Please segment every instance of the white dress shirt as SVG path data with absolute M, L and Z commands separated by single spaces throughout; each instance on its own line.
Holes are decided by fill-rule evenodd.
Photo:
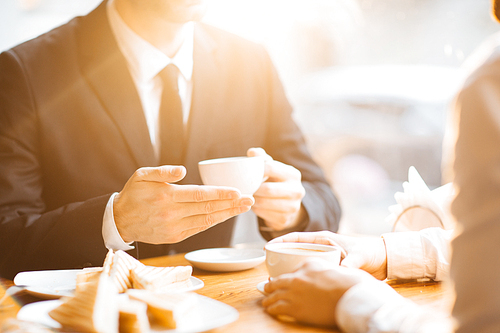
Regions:
M 401 296 L 392 288 L 384 282 L 374 280 L 369 282 L 360 283 L 347 291 L 338 302 L 335 315 L 339 327 L 345 332 L 370 332 L 374 333 L 389 332 L 450 332 L 452 327 L 449 318 L 449 314 L 436 312 L 435 310 L 419 306 L 413 302 Z M 382 235 L 386 246 L 387 256 L 388 279 L 409 279 L 428 278 L 438 281 L 447 280 L 450 263 L 450 243 L 453 236 L 453 230 L 446 230 L 439 228 L 428 228 L 420 231 L 387 233 Z
M 125 58 L 133 80 L 138 92 L 149 131 L 151 141 L 157 158 L 159 158 L 160 145 L 159 122 L 159 112 L 162 90 L 162 81 L 158 75 L 170 62 L 177 66 L 180 72 L 178 84 L 183 110 L 184 127 L 187 125 L 191 103 L 192 87 L 194 28 L 194 22 L 186 23 L 183 31 L 184 41 L 177 53 L 172 59 L 135 33 L 122 19 L 117 11 L 113 0 L 107 3 L 107 13 L 111 28 L 120 50 Z M 125 243 L 119 234 L 114 221 L 113 210 L 113 200 L 117 193 L 113 193 L 109 200 L 104 215 L 102 232 L 105 245 L 108 249 L 121 250 L 128 250 L 134 248 L 130 244 Z

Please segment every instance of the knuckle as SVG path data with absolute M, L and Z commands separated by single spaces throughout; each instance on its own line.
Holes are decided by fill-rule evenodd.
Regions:
M 215 219 L 213 215 L 214 214 L 208 214 L 207 216 L 206 214 L 204 221 L 205 225 L 210 226 L 211 226 L 215 223 Z
M 209 214 L 213 212 L 215 208 L 214 205 L 215 204 L 211 201 L 207 201 L 204 205 L 204 210 L 206 214 Z
M 193 199 L 197 202 L 202 202 L 204 198 L 204 196 L 203 192 L 201 188 L 197 188 L 194 192 L 193 194 L 194 198 Z
M 146 175 L 147 169 L 144 167 L 142 167 L 138 169 L 134 172 L 134 177 L 138 178 L 142 178 Z
M 157 195 L 156 199 L 156 203 L 159 205 L 164 206 L 164 205 L 175 201 L 175 194 L 176 192 L 172 186 L 169 190 L 162 191 Z
M 166 167 L 159 167 L 157 170 L 158 174 L 160 178 L 160 179 L 164 179 L 170 177 L 170 170 Z
M 231 201 L 231 208 L 236 208 L 240 207 L 240 203 L 236 200 L 232 200 L 234 201 Z
M 227 195 L 227 192 L 224 190 L 218 189 L 217 192 L 217 198 L 220 199 L 225 199 Z

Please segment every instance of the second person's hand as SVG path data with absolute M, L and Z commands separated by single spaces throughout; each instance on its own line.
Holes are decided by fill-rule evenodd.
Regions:
M 362 270 L 336 266 L 319 259 L 309 259 L 295 272 L 281 275 L 272 279 L 265 286 L 265 292 L 269 294 L 264 299 L 262 303 L 268 313 L 277 316 L 289 316 L 302 323 L 326 326 L 332 326 L 336 324 L 335 317 L 335 310 L 340 299 L 347 290 L 358 283 L 375 279 Z
M 380 237 L 358 237 L 342 235 L 328 231 L 321 231 L 317 232 L 294 232 L 274 239 L 269 242 L 293 242 L 312 243 L 337 246 L 341 248 L 342 252 L 342 257 L 341 266 L 355 268 L 359 268 L 366 271 L 371 274 L 377 279 L 382 280 L 387 277 L 387 255 L 384 240 Z

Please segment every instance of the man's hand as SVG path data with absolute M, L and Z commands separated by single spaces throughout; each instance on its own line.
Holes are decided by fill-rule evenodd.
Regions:
M 234 216 L 249 210 L 255 201 L 250 197 L 242 197 L 238 189 L 224 187 L 170 184 L 184 178 L 187 170 L 182 166 L 162 166 L 151 168 L 139 168 L 127 182 L 122 190 L 115 198 L 113 207 L 115 222 L 122 239 L 126 242 L 137 241 L 155 244 L 170 243 L 175 243 L 209 228 Z
M 252 208 L 256 215 L 263 219 L 266 225 L 276 231 L 292 228 L 301 222 L 306 212 L 300 203 L 305 194 L 305 190 L 301 182 L 301 175 L 300 171 L 293 167 L 274 160 L 261 148 L 250 148 L 247 153 L 248 156 L 264 156 L 266 163 L 266 167 L 265 176 L 267 179 L 254 194 L 255 202 Z
M 366 271 L 371 274 L 376 278 L 382 280 L 387 277 L 387 257 L 384 240 L 379 237 L 357 237 L 341 235 L 328 231 L 322 231 L 318 232 L 297 232 L 288 234 L 274 239 L 269 242 L 298 242 L 322 244 L 339 246 L 342 250 L 342 257 L 341 266 L 355 268 L 359 268 Z
M 374 278 L 362 270 L 335 266 L 320 259 L 313 258 L 305 262 L 296 272 L 282 275 L 272 279 L 265 286 L 265 292 L 270 294 L 263 299 L 262 304 L 271 315 L 280 316 L 286 315 L 304 323 L 325 326 L 335 326 L 335 310 L 338 302 L 344 293 L 353 286 L 364 281 Z

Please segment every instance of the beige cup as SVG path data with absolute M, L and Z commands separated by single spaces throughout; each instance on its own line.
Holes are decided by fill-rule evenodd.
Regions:
M 242 194 L 251 195 L 258 189 L 264 180 L 265 162 L 264 158 L 260 156 L 250 157 L 234 157 L 214 159 L 202 161 L 198 163 L 199 170 L 202 180 L 205 185 L 224 186 L 234 187 L 240 190 Z
M 276 277 L 282 274 L 294 272 L 295 270 L 299 268 L 304 261 L 309 258 L 319 258 L 335 265 L 339 265 L 341 257 L 341 251 L 338 247 L 326 245 L 305 243 L 292 243 L 287 242 L 283 243 L 269 243 L 265 245 L 266 257 L 266 264 L 270 277 Z

